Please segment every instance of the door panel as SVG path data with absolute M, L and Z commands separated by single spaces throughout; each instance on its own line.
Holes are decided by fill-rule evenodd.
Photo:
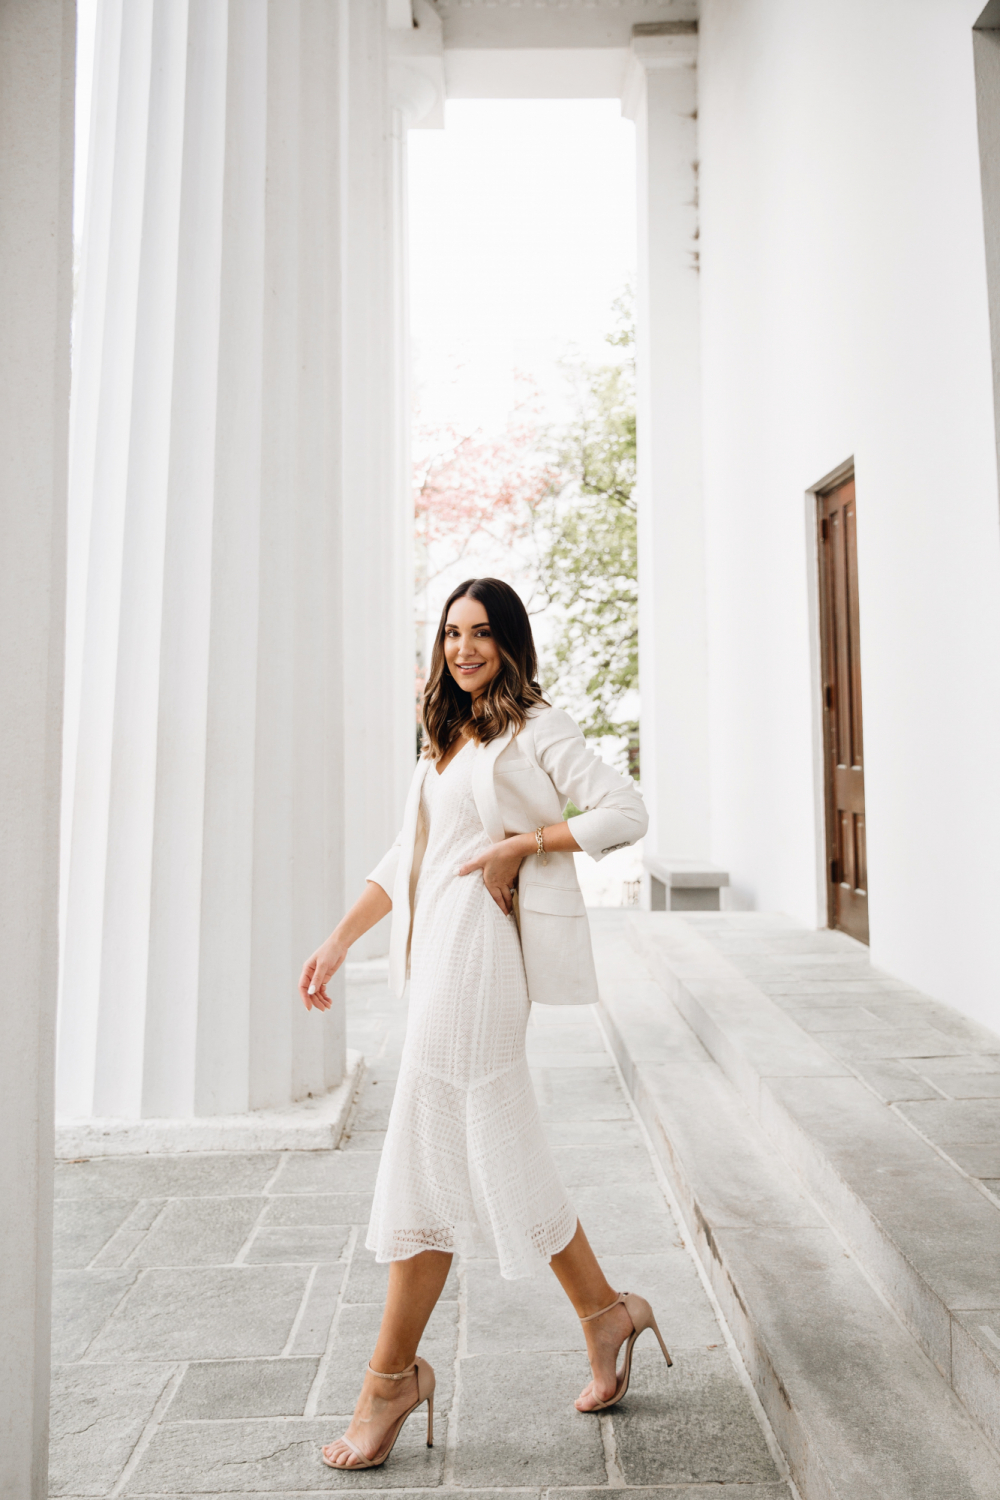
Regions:
M 820 529 L 820 574 L 826 800 L 828 923 L 867 943 L 869 938 L 863 741 L 855 483 L 853 477 L 818 497 Z

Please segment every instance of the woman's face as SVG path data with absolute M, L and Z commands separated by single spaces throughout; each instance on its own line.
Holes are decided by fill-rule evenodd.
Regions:
M 491 633 L 488 617 L 483 606 L 468 595 L 455 600 L 449 611 L 444 632 L 444 649 L 446 664 L 455 681 L 475 698 L 479 696 L 500 670 L 501 662 L 500 653 Z

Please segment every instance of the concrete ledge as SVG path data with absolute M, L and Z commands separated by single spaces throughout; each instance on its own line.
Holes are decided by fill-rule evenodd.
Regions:
M 652 973 L 739 1094 L 771 1143 L 793 1170 L 909 1330 L 993 1442 L 1000 1444 L 1000 1341 L 994 1346 L 978 1329 L 1000 1312 L 1000 1216 L 992 1203 L 813 1035 L 809 1034 L 681 918 L 632 915 L 629 930 Z M 993 1308 L 975 1323 L 967 1309 Z
M 876 1290 L 720 1066 L 714 1061 L 629 942 L 630 913 L 591 912 L 604 1027 L 682 1209 L 699 1255 L 804 1500 L 914 1500 L 915 1496 L 995 1497 L 1000 1494 L 1000 1460 L 968 1412 Z M 967 1379 L 982 1393 L 982 1333 L 967 1359 Z M 690 968 L 706 957 L 688 951 Z
M 345 1076 L 341 1084 L 328 1093 L 282 1109 L 267 1109 L 240 1115 L 191 1118 L 182 1120 L 153 1118 L 136 1121 L 116 1119 L 56 1120 L 56 1155 L 58 1159 L 135 1154 L 171 1154 L 189 1152 L 239 1152 L 287 1150 L 331 1150 L 338 1145 L 365 1068 L 362 1053 L 348 1049 Z

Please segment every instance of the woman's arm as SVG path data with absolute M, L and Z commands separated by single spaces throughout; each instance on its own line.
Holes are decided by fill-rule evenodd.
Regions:
M 325 986 L 345 961 L 351 945 L 392 910 L 391 899 L 381 885 L 369 879 L 363 893 L 327 939 L 306 961 L 299 982 L 299 990 L 306 1009 L 328 1010 L 333 1002 L 325 993 Z
M 507 915 L 512 911 L 512 890 L 523 859 L 537 852 L 536 834 L 532 832 L 511 836 L 499 843 L 492 845 L 474 860 L 460 867 L 458 874 L 464 876 L 481 868 L 484 882 L 494 900 Z M 567 821 L 543 828 L 543 841 L 546 852 L 581 852 Z
M 601 760 L 570 716 L 554 708 L 538 721 L 535 744 L 539 765 L 549 776 L 562 801 L 570 800 L 583 811 L 572 819 L 543 829 L 544 845 L 549 852 L 585 852 L 597 861 L 614 849 L 630 845 L 645 834 L 649 817 L 634 782 Z M 459 871 L 462 876 L 479 869 L 494 901 L 508 914 L 512 908 L 511 890 L 523 859 L 536 852 L 535 833 L 518 834 L 494 845 Z
M 570 716 L 561 710 L 552 709 L 538 720 L 535 743 L 538 762 L 548 775 L 564 803 L 569 799 L 582 811 L 572 819 L 573 835 L 580 849 L 597 861 L 616 849 L 633 844 L 646 833 L 649 815 L 633 779 L 617 771 L 601 759 Z

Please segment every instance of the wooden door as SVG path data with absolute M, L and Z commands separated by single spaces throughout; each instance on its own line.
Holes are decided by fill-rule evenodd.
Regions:
M 828 923 L 865 943 L 869 941 L 858 579 L 855 484 L 853 476 L 819 497 L 821 613 L 827 844 Z

